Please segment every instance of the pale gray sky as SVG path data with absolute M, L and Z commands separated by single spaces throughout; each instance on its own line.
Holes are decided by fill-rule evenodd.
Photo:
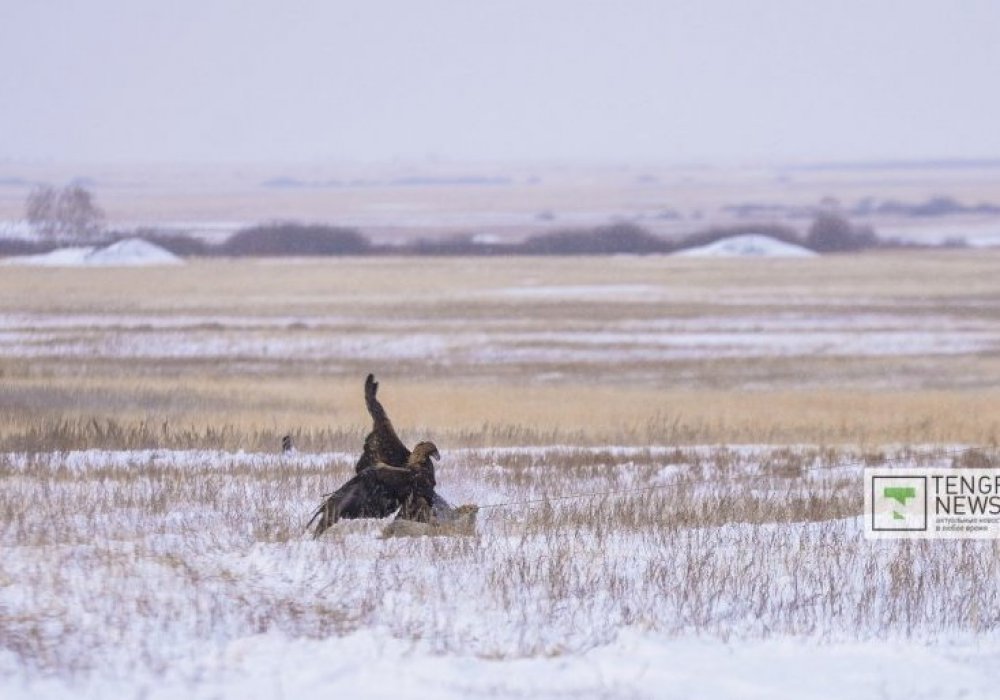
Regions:
M 461 160 L 605 159 L 692 162 L 840 160 L 1000 157 L 1000 0 L 620 0 L 594 3 L 583 0 L 360 0 L 118 1 L 0 0 L 0 159 L 70 161 L 280 161 L 421 159 L 429 156 Z

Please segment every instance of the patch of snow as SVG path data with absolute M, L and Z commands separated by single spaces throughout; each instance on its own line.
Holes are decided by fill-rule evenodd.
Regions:
M 995 351 L 1000 345 L 1000 334 L 991 320 L 941 314 L 900 317 L 878 313 L 860 314 L 838 313 L 825 317 L 783 312 L 734 318 L 724 314 L 694 318 L 625 319 L 619 322 L 577 322 L 555 332 L 542 325 L 520 319 L 483 319 L 475 330 L 449 320 L 418 318 L 370 322 L 362 331 L 350 318 L 331 316 L 278 316 L 271 318 L 224 315 L 185 316 L 18 314 L 0 315 L 0 357 L 43 357 L 100 356 L 127 358 L 273 358 L 334 361 L 363 357 L 391 360 L 422 360 L 460 366 L 552 362 L 608 363 L 716 358 L 851 357 L 958 355 Z
M 646 284 L 596 284 L 592 285 L 542 285 L 518 287 L 511 287 L 494 290 L 500 296 L 529 299 L 588 300 L 614 299 L 629 300 L 636 299 L 643 300 L 662 296 L 665 290 L 661 286 Z
M 134 266 L 157 265 L 174 265 L 182 262 L 179 257 L 159 246 L 139 238 L 130 238 L 118 241 L 104 248 L 96 250 L 88 256 L 85 264 L 99 266 Z
M 96 249 L 95 247 L 68 247 L 55 250 L 48 253 L 33 255 L 10 257 L 5 264 L 19 265 L 65 267 L 85 266 L 87 259 Z
M 981 248 L 1000 247 L 1000 233 L 996 233 L 991 235 L 985 235 L 974 238 L 970 238 L 966 239 L 966 242 L 969 247 L 976 248 Z
M 784 242 L 771 237 L 759 234 L 747 234 L 727 238 L 702 246 L 681 250 L 673 255 L 680 257 L 754 257 L 777 258 L 802 258 L 817 257 L 817 253 L 802 246 Z
M 941 648 L 910 642 L 894 644 L 859 643 L 822 645 L 791 637 L 748 643 L 726 643 L 694 637 L 673 639 L 626 629 L 612 643 L 581 654 L 494 661 L 473 656 L 436 655 L 369 630 L 342 637 L 303 640 L 274 631 L 238 639 L 207 653 L 200 663 L 184 663 L 168 669 L 162 677 L 147 676 L 133 677 L 95 674 L 86 685 L 37 676 L 24 684 L 6 683 L 4 698 L 126 696 L 137 690 L 148 697 L 238 698 L 306 697 L 327 695 L 332 687 L 353 698 L 588 697 L 729 698 L 846 698 L 869 699 L 926 697 L 947 698 L 994 698 L 997 679 L 995 648 L 971 643 Z
M 496 245 L 503 244 L 506 242 L 504 238 L 495 234 L 484 233 L 480 233 L 473 236 L 471 240 L 474 244 L 481 245 Z
M 39 238 L 27 220 L 0 220 L 0 238 L 6 239 L 27 240 L 34 240 Z
M 65 267 L 110 266 L 145 266 L 182 264 L 181 258 L 154 244 L 139 238 L 130 238 L 118 241 L 102 248 L 90 247 L 73 247 L 61 248 L 44 254 L 10 257 L 5 264 L 18 265 Z

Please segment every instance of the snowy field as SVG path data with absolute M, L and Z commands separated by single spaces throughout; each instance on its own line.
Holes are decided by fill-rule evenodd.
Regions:
M 995 542 L 868 542 L 861 536 L 863 466 L 1000 466 L 1000 280 L 995 252 L 921 254 L 904 252 L 863 256 L 736 260 L 715 258 L 463 259 L 210 260 L 173 265 L 5 266 L 0 288 L 0 698 L 269 698 L 329 695 L 406 698 L 996 698 L 1000 680 L 1000 546 Z M 303 531 L 313 508 L 348 476 L 367 427 L 361 388 L 368 371 L 382 381 L 381 396 L 405 442 L 432 438 L 442 451 L 438 487 L 450 501 L 481 506 L 475 537 L 382 538 L 383 522 L 341 522 L 316 542 Z M 280 456 L 276 448 L 285 432 L 294 436 L 298 452 Z
M 673 319 L 580 320 L 555 331 L 548 324 L 518 317 L 483 320 L 471 327 L 455 320 L 429 317 L 361 323 L 355 318 L 293 316 L 282 318 L 208 316 L 137 317 L 102 315 L 67 318 L 63 315 L 41 314 L 10 316 L 1 319 L 0 355 L 45 358 L 99 357 L 219 360 L 236 357 L 257 362 L 279 357 L 284 361 L 349 362 L 361 356 L 371 361 L 418 360 L 446 366 L 551 366 L 565 363 L 602 366 L 624 361 L 664 362 L 669 360 L 736 358 L 968 355 L 1000 349 L 1000 323 L 963 315 L 921 315 L 910 320 L 891 313 L 829 313 L 820 318 L 804 313 L 780 311 L 764 314 L 726 315 Z M 614 292 L 597 288 L 585 291 L 594 296 L 610 295 Z M 550 298 L 565 292 L 548 290 Z
M 382 539 L 380 521 L 342 522 L 316 542 L 302 531 L 312 508 L 351 472 L 353 453 L 277 454 L 205 451 L 101 451 L 1 454 L 0 691 L 2 697 L 274 698 L 333 693 L 354 697 L 995 698 L 1000 677 L 1000 596 L 994 583 L 1000 575 L 1000 546 L 989 542 L 869 542 L 862 538 L 860 472 L 864 465 L 997 464 L 996 452 L 930 446 L 879 453 L 799 447 L 620 447 L 591 449 L 552 447 L 444 450 L 439 472 L 440 490 L 453 501 L 482 505 L 476 537 Z

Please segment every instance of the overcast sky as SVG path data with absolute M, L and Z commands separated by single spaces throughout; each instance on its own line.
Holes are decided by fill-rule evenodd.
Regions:
M 1000 0 L 716 0 L 487 0 L 119 1 L 0 0 L 0 159 L 67 161 L 294 161 L 422 159 L 488 160 L 563 159 L 687 162 L 783 161 L 1000 157 Z

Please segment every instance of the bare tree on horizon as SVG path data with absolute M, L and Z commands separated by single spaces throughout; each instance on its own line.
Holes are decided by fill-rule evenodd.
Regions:
M 92 193 L 81 185 L 73 184 L 60 188 L 45 184 L 35 187 L 29 194 L 26 201 L 26 218 L 35 231 L 48 238 L 57 238 L 69 236 L 84 238 L 90 238 L 101 231 L 104 220 L 104 212 L 95 204 Z

